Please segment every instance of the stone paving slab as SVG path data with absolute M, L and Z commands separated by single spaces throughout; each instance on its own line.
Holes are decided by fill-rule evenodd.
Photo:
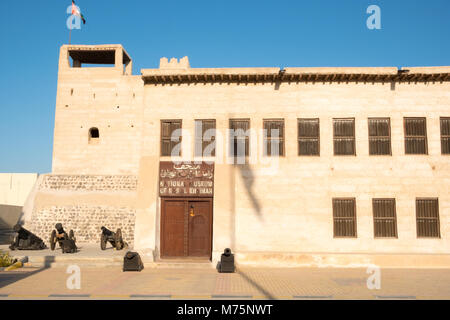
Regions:
M 381 270 L 381 289 L 368 290 L 366 283 L 368 276 L 366 269 L 358 268 L 349 269 L 313 268 L 239 268 L 236 274 L 221 274 L 213 269 L 145 269 L 141 272 L 123 272 L 118 268 L 87 268 L 81 267 L 81 288 L 77 290 L 67 289 L 66 282 L 70 274 L 66 273 L 66 268 L 23 268 L 8 272 L 0 272 L 0 299 L 285 299 L 312 299 L 316 300 L 339 299 L 376 299 L 381 300 L 404 299 L 450 299 L 450 269 L 389 269 Z

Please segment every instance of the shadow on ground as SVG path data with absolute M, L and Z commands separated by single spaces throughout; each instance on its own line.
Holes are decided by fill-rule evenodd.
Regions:
M 25 270 L 27 269 L 18 269 L 21 271 L 6 271 L 0 272 L 0 289 L 10 285 L 16 282 L 24 279 L 34 275 L 43 271 L 50 268 L 51 264 L 55 261 L 55 257 L 53 256 L 46 256 L 44 261 L 44 265 L 43 267 L 36 270 L 30 271 Z
M 276 299 L 272 294 L 259 284 L 248 276 L 248 275 L 241 270 L 237 269 L 236 268 L 236 273 L 238 274 L 251 285 L 262 294 L 265 298 L 274 300 Z

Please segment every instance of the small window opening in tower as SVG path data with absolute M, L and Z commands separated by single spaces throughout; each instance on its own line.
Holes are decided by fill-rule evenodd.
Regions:
M 99 142 L 99 129 L 94 127 L 89 129 L 89 144 L 94 144 Z

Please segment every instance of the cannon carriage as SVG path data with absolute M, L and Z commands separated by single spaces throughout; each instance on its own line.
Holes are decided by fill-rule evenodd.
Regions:
M 127 243 L 123 241 L 122 233 L 120 228 L 117 229 L 116 232 L 113 232 L 106 228 L 107 227 L 102 226 L 101 229 L 102 231 L 100 239 L 100 244 L 101 250 L 105 250 L 108 242 L 117 250 L 120 250 L 127 246 Z
M 12 228 L 17 234 L 14 239 L 10 246 L 9 245 L 10 250 L 42 250 L 47 248 L 43 240 L 31 232 L 24 228 L 18 224 L 17 224 Z
M 70 230 L 68 234 L 65 231 L 61 223 L 57 223 L 54 230 L 51 232 L 50 239 L 50 246 L 51 250 L 55 250 L 56 246 L 56 243 L 58 243 L 63 253 L 74 253 L 77 251 L 76 240 L 73 230 Z

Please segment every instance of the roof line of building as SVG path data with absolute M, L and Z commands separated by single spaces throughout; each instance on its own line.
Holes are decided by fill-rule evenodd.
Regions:
M 142 69 L 141 72 L 143 78 L 146 83 L 184 83 L 207 82 L 323 82 L 349 82 L 389 82 L 396 81 L 417 82 L 440 81 L 450 81 L 450 67 L 414 67 L 410 68 L 406 67 L 400 69 L 393 67 L 371 67 L 367 68 L 351 67 L 309 68 L 304 68 L 215 68 L 155 69 Z

